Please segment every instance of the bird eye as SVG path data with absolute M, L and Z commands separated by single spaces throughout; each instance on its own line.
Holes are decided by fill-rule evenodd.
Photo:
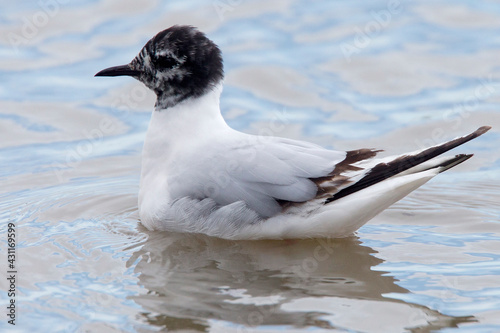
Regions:
M 164 57 L 159 57 L 156 62 L 157 69 L 158 68 L 173 68 L 178 65 L 178 62 L 174 59 L 170 57 L 162 56 Z

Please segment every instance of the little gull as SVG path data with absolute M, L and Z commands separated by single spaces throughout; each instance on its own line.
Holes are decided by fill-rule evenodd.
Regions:
M 201 32 L 190 26 L 173 26 L 159 33 L 147 42 L 139 54 L 127 65 L 113 67 L 102 70 L 95 76 L 132 76 L 155 92 L 157 99 L 144 143 L 139 198 L 139 211 L 142 224 L 148 229 L 180 232 L 201 233 L 228 239 L 279 239 L 325 237 L 344 237 L 351 234 L 376 215 L 438 174 L 471 158 L 471 153 L 444 157 L 439 155 L 485 133 L 491 128 L 485 125 L 470 134 L 429 148 L 397 156 L 380 158 L 375 155 L 381 150 L 363 149 L 347 151 L 333 151 L 311 143 L 283 138 L 256 136 L 236 131 L 228 126 L 221 115 L 219 103 L 223 79 L 223 63 L 220 49 Z

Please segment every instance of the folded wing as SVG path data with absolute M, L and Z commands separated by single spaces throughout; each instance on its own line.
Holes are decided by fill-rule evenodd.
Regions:
M 174 181 L 169 181 L 170 193 L 174 198 L 191 197 L 199 199 L 210 198 L 220 205 L 226 205 L 239 201 L 245 202 L 247 206 L 257 212 L 261 217 L 266 218 L 277 214 L 282 211 L 282 205 L 287 202 L 303 202 L 313 199 L 317 194 L 319 186 L 312 180 L 319 177 L 327 176 L 334 170 L 336 165 L 345 159 L 346 152 L 328 150 L 313 144 L 287 139 L 271 137 L 260 137 L 247 135 L 241 140 L 228 144 L 220 143 L 200 149 L 197 158 L 188 157 L 189 161 L 197 160 L 199 165 L 181 170 L 171 174 L 173 180 L 182 179 L 182 184 Z
M 187 161 L 197 161 L 198 165 L 180 168 L 171 173 L 169 182 L 170 192 L 174 199 L 189 197 L 195 199 L 212 199 L 219 207 L 242 201 L 262 218 L 269 218 L 281 212 L 288 207 L 313 200 L 319 205 L 327 204 L 395 176 L 441 167 L 443 171 L 468 159 L 472 155 L 461 155 L 439 158 L 437 156 L 485 133 L 490 128 L 485 126 L 466 136 L 423 150 L 391 158 L 373 159 L 380 150 L 362 149 L 345 152 L 329 150 L 313 144 L 287 139 L 271 137 L 245 136 L 240 140 L 203 146 L 196 152 L 196 156 L 187 156 Z M 182 179 L 182 183 L 174 181 Z

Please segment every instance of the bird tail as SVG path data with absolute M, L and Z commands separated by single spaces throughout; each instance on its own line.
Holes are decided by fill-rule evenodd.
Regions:
M 344 188 L 326 200 L 326 204 L 371 186 L 396 175 L 401 176 L 436 168 L 440 168 L 437 172 L 443 172 L 463 162 L 473 156 L 472 154 L 461 154 L 450 157 L 435 158 L 440 155 L 469 141 L 487 132 L 492 127 L 488 126 L 482 126 L 470 134 L 414 153 L 399 156 L 388 162 L 382 162 L 377 164 L 366 173 L 361 179 L 349 186 Z

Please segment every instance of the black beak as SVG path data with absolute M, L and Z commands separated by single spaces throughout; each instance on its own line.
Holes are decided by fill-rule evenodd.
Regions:
M 120 66 L 116 66 L 108 68 L 105 69 L 98 72 L 95 76 L 128 76 L 137 77 L 140 75 L 140 71 L 131 69 L 128 65 L 124 65 Z

